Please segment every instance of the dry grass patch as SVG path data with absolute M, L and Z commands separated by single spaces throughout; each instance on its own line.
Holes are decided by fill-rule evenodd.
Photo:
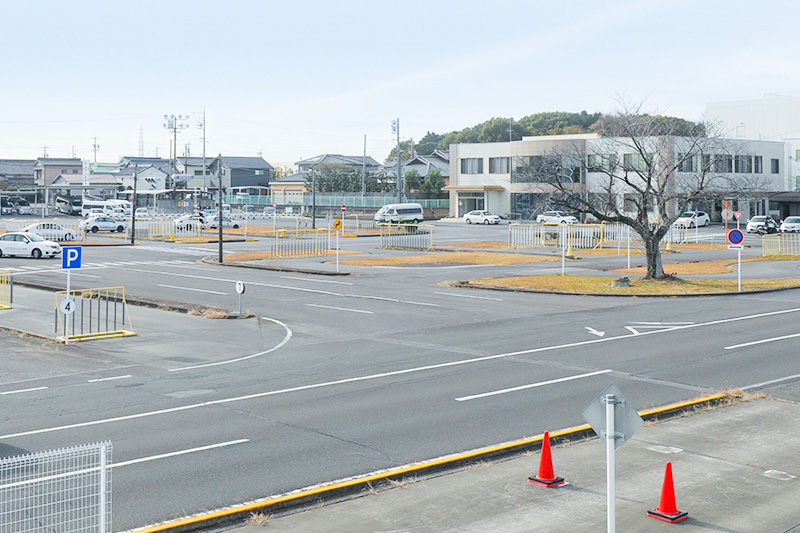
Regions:
M 538 255 L 484 252 L 450 252 L 448 253 L 432 253 L 424 255 L 378 258 L 351 259 L 340 261 L 341 264 L 361 266 L 397 266 L 432 263 L 453 263 L 476 264 L 509 265 L 557 261 L 561 258 Z
M 509 249 L 508 243 L 503 241 L 485 241 L 481 242 L 457 243 L 438 246 L 436 247 L 453 248 L 460 248 L 483 249 Z
M 664 264 L 664 273 L 672 275 L 695 275 L 727 273 L 734 269 L 738 260 L 733 259 L 725 259 L 709 261 L 693 261 L 682 263 L 679 262 Z M 779 261 L 800 260 L 800 256 L 794 255 L 772 255 L 759 257 L 745 258 L 741 259 L 743 263 L 770 261 Z M 611 272 L 645 274 L 648 271 L 646 267 L 641 265 L 636 267 L 610 270 Z
M 270 514 L 265 514 L 252 512 L 245 522 L 247 526 L 256 526 L 263 527 L 268 525 L 272 517 Z
M 627 247 L 624 246 L 618 250 L 616 247 L 610 248 L 582 249 L 573 249 L 574 254 L 582 256 L 588 255 L 599 256 L 627 256 Z M 632 256 L 635 255 L 645 255 L 643 249 L 632 247 L 630 251 Z
M 491 278 L 471 280 L 467 283 L 487 287 L 497 287 L 579 294 L 616 295 L 655 295 L 662 296 L 712 294 L 737 292 L 737 280 L 704 279 L 700 280 L 645 280 L 641 279 L 631 280 L 631 287 L 611 287 L 611 278 L 586 277 L 578 276 L 540 275 L 542 276 L 524 276 L 504 278 Z M 781 288 L 800 287 L 800 278 L 788 279 L 742 279 L 742 292 Z
M 263 251 L 261 252 L 249 252 L 229 254 L 223 257 L 223 262 L 235 262 L 261 260 L 282 259 L 288 259 L 292 257 L 276 258 L 273 252 L 269 251 Z M 339 250 L 340 255 L 363 255 L 366 253 L 353 251 Z M 335 250 L 326 253 L 320 254 L 315 254 L 314 257 L 336 256 Z M 300 257 L 309 257 L 307 256 L 297 256 Z
M 214 319 L 226 319 L 233 315 L 228 312 L 219 308 L 212 307 L 210 308 L 203 308 L 199 309 L 195 308 L 188 311 L 189 315 L 197 316 L 201 316 L 205 318 Z

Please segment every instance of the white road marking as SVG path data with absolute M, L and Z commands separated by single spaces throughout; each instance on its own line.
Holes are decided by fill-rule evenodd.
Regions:
M 101 276 L 86 274 L 84 274 L 76 272 L 72 272 L 71 275 L 74 276 L 84 277 L 91 278 L 95 278 L 100 279 L 103 277 Z
M 788 376 L 754 384 L 749 385 L 742 387 L 738 387 L 742 390 L 747 390 L 773 384 L 800 378 L 800 374 L 796 374 L 794 375 Z
M 10 391 L 0 392 L 0 395 L 8 395 L 29 392 L 48 389 L 47 388 L 49 387 L 43 386 L 42 387 L 30 388 L 26 389 L 14 390 Z
M 251 394 L 243 396 L 225 398 L 159 410 L 83 422 L 0 435 L 0 441 L 13 438 L 99 425 L 185 411 L 193 409 L 261 398 L 340 385 L 367 381 L 451 367 L 455 367 L 509 357 L 605 343 L 664 333 L 684 329 L 691 329 L 783 314 L 800 312 L 800 307 L 783 310 L 761 313 L 711 321 L 646 332 L 638 335 L 623 335 L 536 348 L 453 361 L 448 362 L 354 377 Z M 273 351 L 288 342 L 289 334 L 281 344 L 269 350 L 245 358 L 251 358 Z M 229 362 L 220 362 L 192 367 L 185 367 L 185 369 L 224 364 Z M 184 369 L 170 369 L 175 371 Z
M 599 331 L 591 327 L 585 327 L 586 330 L 590 333 L 597 336 L 602 337 L 605 335 L 605 331 Z
M 250 442 L 250 439 L 237 439 L 239 440 L 230 441 L 204 446 L 156 455 L 147 457 L 120 462 L 112 463 L 112 468 L 114 468 L 161 459 L 183 455 L 187 454 L 230 446 L 243 443 Z
M 408 301 L 403 301 L 397 300 L 401 303 L 407 303 L 407 304 L 424 306 L 433 307 L 442 307 L 438 304 L 428 303 L 424 302 Z
M 370 311 L 354 309 L 338 307 L 330 306 L 315 304 L 304 304 L 307 306 L 322 308 L 336 310 L 368 314 L 374 314 L 374 312 Z
M 288 279 L 306 281 L 320 283 L 338 284 L 345 285 L 353 285 L 353 283 L 349 282 L 329 280 L 314 279 L 301 277 L 289 276 L 280 276 L 281 279 Z
M 208 293 L 222 295 L 227 295 L 227 293 L 225 292 L 209 290 L 200 289 L 185 287 L 176 286 L 163 284 L 159 284 L 156 286 L 167 288 L 179 289 L 184 290 L 198 292 Z
M 800 337 L 800 333 L 794 334 L 771 338 L 734 345 L 724 347 L 725 350 L 729 350 L 761 344 L 778 341 L 793 338 Z
M 286 344 L 291 338 L 293 334 L 292 330 L 284 323 L 278 320 L 266 317 L 260 317 L 260 319 L 270 321 L 283 327 L 286 332 L 284 339 L 277 345 L 267 350 L 246 356 L 228 360 L 184 367 L 172 369 L 168 369 L 169 372 L 188 370 L 199 368 L 203 368 L 228 364 L 250 359 L 264 355 L 280 348 Z
M 456 297 L 476 299 L 485 300 L 500 301 L 504 301 L 500 298 L 490 297 L 470 295 L 453 293 L 439 292 L 433 292 L 433 294 Z
M 104 378 L 100 378 L 87 380 L 88 383 L 92 383 L 99 382 L 116 380 L 130 378 L 133 376 L 131 375 L 120 375 L 122 376 L 117 376 Z
M 503 394 L 554 384 L 608 373 L 613 372 L 613 370 L 608 369 L 561 378 L 525 385 L 510 388 L 473 395 L 457 398 L 454 400 L 461 402 Z

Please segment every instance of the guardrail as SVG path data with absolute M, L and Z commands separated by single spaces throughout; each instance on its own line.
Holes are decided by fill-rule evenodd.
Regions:
M 342 233 L 378 232 L 381 224 L 374 221 L 374 215 L 370 214 L 352 214 L 344 217 L 343 220 L 343 224 Z
M 417 250 L 431 250 L 433 247 L 433 226 L 422 224 L 380 224 L 380 248 L 406 249 Z
M 7 269 L 2 269 L 0 272 L 0 309 L 11 309 L 13 301 L 13 277 L 11 271 Z
M 66 315 L 62 313 L 59 306 L 60 302 L 68 297 L 65 291 L 57 291 L 55 297 L 55 339 L 62 341 L 79 341 L 100 339 L 135 335 L 128 313 L 124 287 L 101 288 L 76 290 L 70 291 L 69 297 L 75 301 L 73 316 L 70 321 L 70 331 L 66 331 Z
M 762 235 L 762 256 L 775 255 L 800 255 L 800 235 L 796 234 L 775 234 L 771 235 Z
M 306 257 L 326 255 L 330 249 L 330 240 L 328 231 L 324 229 L 303 229 L 301 230 L 280 230 L 276 231 L 274 244 L 273 256 L 278 258 L 301 257 Z

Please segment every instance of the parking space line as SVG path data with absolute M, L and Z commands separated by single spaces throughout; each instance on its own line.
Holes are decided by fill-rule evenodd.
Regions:
M 218 291 L 208 290 L 177 286 L 163 284 L 159 284 L 156 286 L 167 288 L 177 289 L 190 291 L 208 293 L 222 295 L 226 295 L 229 293 Z
M 504 389 L 478 394 L 457 398 L 454 400 L 460 402 L 483 398 L 513 392 L 564 382 L 613 372 L 613 370 L 607 369 L 603 370 L 561 378 L 546 381 Z
M 372 311 L 361 310 L 348 308 L 339 307 L 322 305 L 318 304 L 304 304 L 307 306 L 328 309 L 351 312 L 369 314 L 374 314 L 374 312 Z

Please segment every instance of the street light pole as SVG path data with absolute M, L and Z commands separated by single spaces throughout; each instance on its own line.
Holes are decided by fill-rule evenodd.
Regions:
M 392 128 L 396 135 L 397 142 L 396 149 L 397 162 L 396 175 L 396 203 L 402 203 L 402 179 L 401 162 L 400 139 L 400 125 L 399 118 L 398 118 L 392 122 Z
M 223 211 L 222 207 L 223 203 L 222 186 L 223 188 L 222 163 L 221 152 L 218 157 L 217 165 L 218 181 L 218 238 L 219 242 L 218 247 L 218 262 L 223 264 L 223 233 L 222 229 L 223 223 Z
M 316 186 L 315 182 L 316 176 L 316 164 L 312 168 L 312 229 L 316 229 L 315 223 L 316 219 Z
M 176 174 L 177 144 L 177 133 L 179 129 L 183 129 L 189 127 L 188 123 L 182 122 L 189 119 L 189 115 L 169 115 L 165 114 L 163 118 L 167 121 L 162 125 L 166 129 L 172 131 L 173 135 L 173 139 L 170 156 L 171 156 L 172 175 Z

